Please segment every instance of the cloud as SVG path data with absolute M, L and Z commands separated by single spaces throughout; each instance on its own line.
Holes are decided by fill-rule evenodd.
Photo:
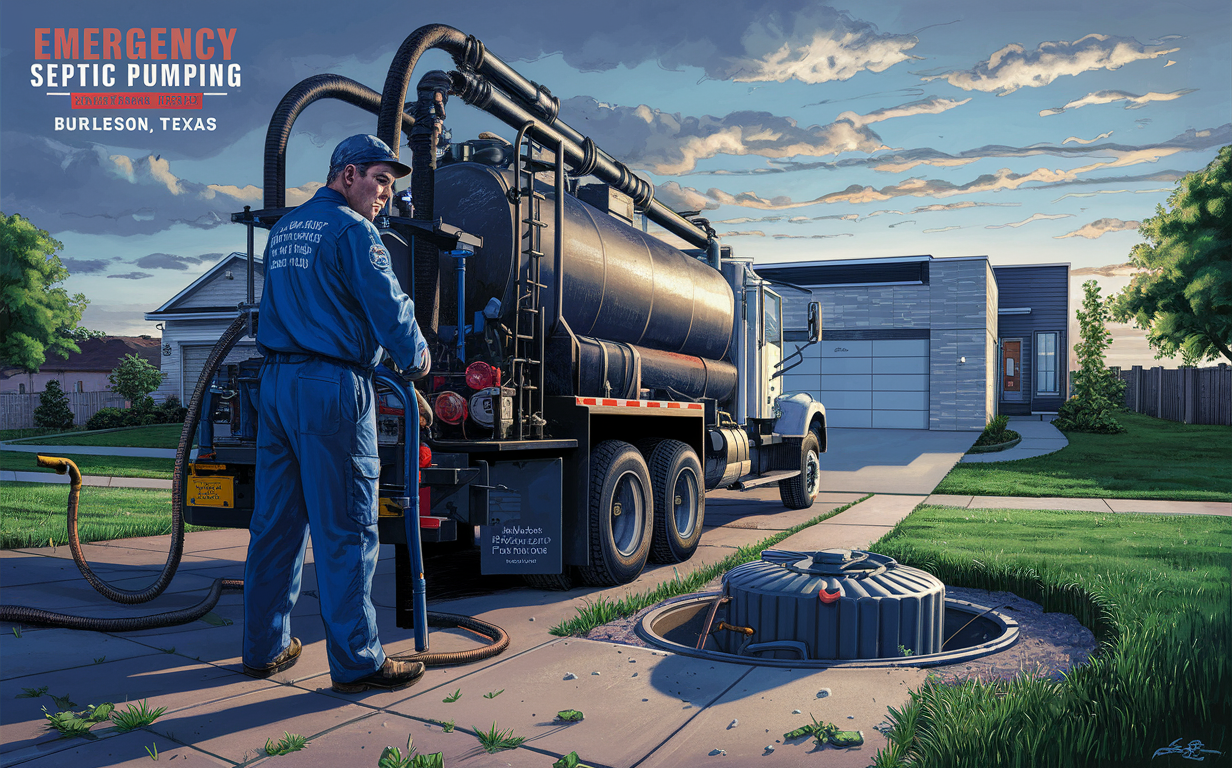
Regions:
M 162 253 L 152 253 L 133 262 L 137 266 L 144 269 L 160 269 L 185 270 L 203 263 L 211 263 L 216 261 L 225 254 L 219 253 L 210 253 L 197 256 L 184 256 Z
M 992 54 L 987 61 L 979 62 L 971 70 L 959 70 L 923 77 L 924 82 L 941 79 L 965 91 L 995 92 L 1003 96 L 1024 87 L 1043 87 L 1062 76 L 1075 76 L 1084 72 L 1098 70 L 1114 70 L 1132 62 L 1151 59 L 1174 52 L 1177 48 L 1166 49 L 1159 46 L 1145 46 L 1132 38 L 1092 34 L 1075 41 L 1042 42 L 1034 51 L 1028 51 L 1020 44 L 1010 44 Z
M 742 217 L 720 220 L 714 223 L 734 225 L 749 223 L 774 222 L 782 221 L 784 217 L 778 216 L 768 216 L 766 217 Z M 703 197 L 708 202 L 716 207 L 718 206 L 708 199 Z
M 959 101 L 951 99 L 930 97 L 894 107 L 876 110 L 866 115 L 860 115 L 851 111 L 842 112 L 835 120 L 845 120 L 858 127 L 893 118 L 914 116 L 924 114 L 939 114 L 970 102 L 970 98 Z
M 829 7 L 807 7 L 796 16 L 774 12 L 749 26 L 742 35 L 743 55 L 732 55 L 721 67 L 707 66 L 707 74 L 713 78 L 715 69 L 721 78 L 744 82 L 797 80 L 810 84 L 849 79 L 862 71 L 881 72 L 898 63 L 917 58 L 906 53 L 919 42 L 913 35 L 879 35 L 872 25 Z
M 117 274 L 111 274 L 106 276 L 107 278 L 133 280 L 139 280 L 154 277 L 151 274 L 142 272 L 129 272 L 131 273 Z
M 1054 236 L 1054 239 L 1063 239 L 1073 237 L 1082 237 L 1088 239 L 1097 239 L 1107 233 L 1130 230 L 1135 231 L 1140 227 L 1141 221 L 1125 221 L 1115 218 L 1101 218 L 1084 226 L 1077 230 L 1060 236 Z
M 755 230 L 750 231 L 736 231 L 721 233 L 717 235 L 722 238 L 745 237 L 766 237 L 765 233 L 763 231 Z
M 916 223 L 915 220 L 905 220 L 907 221 L 897 222 L 888 226 L 888 228 L 893 228 L 904 225 L 908 224 L 912 224 Z
M 655 198 L 672 210 L 679 211 L 710 210 L 718 208 L 718 204 L 691 188 L 682 187 L 678 182 L 670 181 L 655 188 Z M 721 222 L 725 223 L 744 223 L 742 222 Z
M 1017 228 L 1036 221 L 1057 219 L 1073 217 L 1075 214 L 1043 214 L 1037 213 L 1022 221 L 998 225 L 988 225 L 983 228 L 987 229 Z
M 876 132 L 841 119 L 827 125 L 802 127 L 793 119 L 764 112 L 734 112 L 722 117 L 707 115 L 696 117 L 663 112 L 644 105 L 633 107 L 604 104 L 590 97 L 580 96 L 562 102 L 561 114 L 570 125 L 585 127 L 587 133 L 609 153 L 635 167 L 644 168 L 661 175 L 684 174 L 694 169 L 698 161 L 718 155 L 756 155 L 771 158 L 836 155 L 846 152 L 873 152 L 885 148 Z
M 786 210 L 820 204 L 844 203 L 855 204 L 884 201 L 905 196 L 945 198 L 958 195 L 977 194 L 1017 189 L 1027 184 L 1038 183 L 1041 188 L 1059 187 L 1073 185 L 1098 185 L 1155 182 L 1173 182 L 1185 176 L 1185 172 L 1171 169 L 1133 176 L 1079 178 L 1072 172 L 1040 168 L 1027 173 L 1017 174 L 1005 168 L 991 174 L 983 174 L 969 182 L 958 184 L 942 180 L 914 178 L 880 188 L 870 186 L 852 185 L 842 190 L 805 200 L 796 200 L 788 196 L 761 197 L 755 192 L 749 191 L 733 194 L 712 187 L 703 194 L 721 205 L 731 205 L 764 210 Z
M 91 274 L 103 272 L 110 263 L 107 259 L 97 260 L 91 260 L 77 259 L 70 257 L 61 257 L 61 262 L 66 269 L 72 274 Z
M 779 173 L 871 167 L 878 172 L 903 173 L 922 165 L 937 167 L 959 167 L 983 160 L 1003 158 L 1017 158 L 1046 155 L 1080 160 L 1110 158 L 1110 162 L 1092 164 L 1090 168 L 1121 166 L 1154 161 L 1180 152 L 1201 151 L 1232 143 L 1232 123 L 1226 123 L 1216 128 L 1199 130 L 1191 129 L 1162 142 L 1137 145 L 1120 143 L 1082 144 L 1080 139 L 1074 146 L 1064 142 L 1060 145 L 1043 143 L 1023 147 L 1002 145 L 988 145 L 951 154 L 930 148 L 920 148 L 882 152 L 869 157 L 845 158 L 836 161 L 804 162 L 792 160 L 772 160 L 770 169 L 760 169 L 764 173 Z
M 960 229 L 964 228 L 960 226 L 945 226 L 947 227 L 935 228 L 928 228 L 921 231 L 924 233 L 937 233 Z
M 913 208 L 909 213 L 913 215 L 926 212 L 935 212 L 964 209 L 978 207 L 1017 207 L 1021 205 L 1020 203 L 996 203 L 969 201 L 961 201 L 961 202 L 945 204 L 934 204 Z
M 1130 193 L 1139 194 L 1147 194 L 1154 193 L 1171 192 L 1172 188 L 1165 187 L 1140 190 L 1117 189 L 1101 190 L 1090 192 L 1074 192 L 1068 193 L 1051 202 L 1055 204 L 1069 197 L 1080 198 L 1094 197 L 1098 195 Z
M 854 237 L 854 233 L 837 233 L 835 234 L 799 235 L 781 234 L 772 235 L 772 238 L 777 240 L 790 239 L 829 239 L 841 237 Z
M 1190 88 L 1167 93 L 1149 92 L 1143 95 L 1135 95 L 1126 91 L 1106 90 L 1090 93 L 1082 98 L 1070 102 L 1062 107 L 1043 110 L 1038 114 L 1042 117 L 1060 114 L 1071 109 L 1076 109 L 1089 105 L 1106 104 L 1124 101 L 1128 102 L 1124 109 L 1139 109 L 1152 102 L 1159 101 L 1171 101 L 1198 90 Z
M 1099 275 L 1108 277 L 1119 276 L 1131 276 L 1138 273 L 1141 270 L 1130 263 L 1123 263 L 1119 264 L 1107 265 L 1097 267 L 1088 267 L 1072 269 L 1070 274 L 1074 276 Z
M 1073 142 L 1083 145 L 1087 145 L 1111 136 L 1115 132 L 1109 131 L 1099 135 L 1093 139 L 1085 140 L 1073 136 L 1069 137 L 1062 142 L 1063 145 Z

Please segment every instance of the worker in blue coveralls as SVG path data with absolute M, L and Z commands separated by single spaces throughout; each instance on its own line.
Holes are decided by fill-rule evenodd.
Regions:
M 319 597 L 333 690 L 348 693 L 406 687 L 424 675 L 424 664 L 388 659 L 381 646 L 370 591 L 378 556 L 378 460 L 373 372 L 384 350 L 411 379 L 426 374 L 430 364 L 426 343 L 415 320 L 412 300 L 402 290 L 391 269 L 390 258 L 372 221 L 390 198 L 394 181 L 410 172 L 388 145 L 372 135 L 355 135 L 341 142 L 333 152 L 326 186 L 279 221 L 269 232 L 257 343 L 266 358 L 261 372 L 255 503 L 245 576 L 244 672 L 263 679 L 295 664 L 302 644 L 290 634 L 290 615 L 299 595 L 308 533 L 312 534 Z

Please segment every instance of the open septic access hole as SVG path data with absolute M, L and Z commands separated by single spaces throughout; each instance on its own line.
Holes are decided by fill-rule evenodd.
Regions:
M 974 603 L 945 597 L 944 585 L 930 574 L 877 554 L 838 549 L 815 552 L 764 551 L 761 560 L 738 566 L 723 576 L 723 591 L 693 596 L 661 607 L 647 614 L 636 627 L 637 634 L 653 645 L 681 654 L 729 662 L 797 668 L 923 666 L 947 665 L 988 655 L 1014 646 L 1020 634 L 1016 620 Z

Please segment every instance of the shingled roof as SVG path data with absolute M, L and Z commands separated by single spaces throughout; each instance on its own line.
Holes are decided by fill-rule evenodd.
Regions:
M 156 338 L 109 336 L 99 339 L 92 339 L 76 342 L 82 352 L 69 354 L 67 360 L 56 354 L 49 354 L 38 372 L 47 373 L 75 371 L 100 372 L 111 372 L 127 354 L 135 354 L 157 368 L 161 368 L 161 341 Z M 6 367 L 0 370 L 0 378 L 8 378 L 17 373 L 25 373 L 23 369 Z

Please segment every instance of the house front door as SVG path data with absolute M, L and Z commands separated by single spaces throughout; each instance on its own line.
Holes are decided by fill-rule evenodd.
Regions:
M 1002 346 L 1002 400 L 1021 400 L 1022 396 L 1021 353 L 1022 340 L 1004 340 Z

